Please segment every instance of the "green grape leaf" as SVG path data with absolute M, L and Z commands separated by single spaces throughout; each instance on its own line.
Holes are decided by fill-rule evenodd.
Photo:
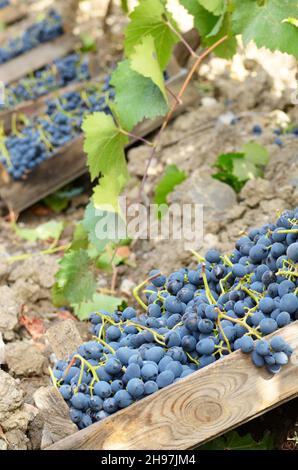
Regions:
M 110 168 L 115 167 L 120 167 L 122 172 L 124 167 L 126 169 L 124 150 L 125 145 L 128 143 L 128 139 L 115 124 L 112 117 L 102 112 L 97 112 L 85 117 L 82 126 L 82 128 L 85 134 L 84 150 L 87 154 L 87 161 L 92 181 L 100 176 L 100 174 L 104 175 L 109 172 Z M 127 169 L 126 171 L 126 178 L 127 176 Z
M 89 302 L 84 302 L 78 305 L 75 305 L 74 312 L 77 317 L 81 320 L 87 320 L 91 313 L 95 312 L 106 311 L 112 313 L 120 306 L 124 303 L 124 299 L 119 297 L 105 295 L 95 293 Z
M 76 250 L 83 249 L 87 249 L 89 245 L 88 235 L 82 224 L 82 222 L 80 222 L 75 225 L 75 227 L 70 248 L 69 250 L 75 251 Z
M 101 209 L 110 212 L 121 213 L 119 202 L 119 196 L 126 183 L 128 179 L 127 174 L 126 162 L 124 160 L 120 162 L 118 166 L 114 166 L 100 178 L 99 183 L 95 187 L 93 191 L 93 198 L 92 198 L 95 209 Z
M 131 131 L 137 123 L 141 122 L 145 118 L 152 119 L 157 116 L 162 116 L 166 114 L 168 107 L 163 95 L 161 91 L 151 79 L 147 78 L 131 69 L 128 59 L 118 63 L 117 69 L 112 73 L 111 85 L 115 87 L 116 94 L 115 99 L 115 107 L 116 113 L 122 127 L 128 131 Z
M 219 170 L 219 171 L 211 176 L 216 179 L 230 185 L 236 192 L 240 192 L 246 181 L 259 177 L 263 175 L 263 167 L 269 162 L 269 155 L 267 149 L 256 142 L 252 141 L 242 146 L 242 153 L 231 153 L 219 155 L 214 166 Z
M 214 14 L 215 15 L 221 15 L 226 5 L 226 4 L 225 0 L 198 0 L 201 5 L 207 10 Z
M 14 229 L 18 236 L 26 240 L 33 242 L 39 240 L 46 240 L 50 239 L 57 240 L 59 239 L 64 228 L 64 222 L 50 221 L 33 228 L 35 229 L 24 228 L 19 225 L 15 224 L 13 225 Z
M 138 6 L 133 11 L 130 15 L 131 22 L 129 24 L 126 29 L 125 36 L 125 53 L 129 58 L 134 51 L 135 46 L 139 44 L 143 37 L 150 35 L 154 38 L 154 40 L 158 62 L 162 70 L 165 70 L 171 56 L 173 46 L 179 39 L 171 30 L 165 22 L 164 17 L 166 16 L 169 22 L 170 20 L 173 25 L 174 23 L 171 16 L 163 4 L 160 0 L 142 0 Z
M 236 430 L 227 433 L 199 447 L 199 450 L 272 450 L 274 447 L 274 438 L 271 433 L 266 433 L 262 439 L 257 442 L 253 438 L 249 433 L 241 437 Z
M 142 39 L 140 44 L 136 45 L 134 51 L 130 57 L 130 63 L 131 69 L 147 78 L 151 79 L 154 84 L 158 87 L 162 94 L 166 103 L 168 103 L 168 99 L 166 90 L 164 82 L 163 73 L 158 62 L 157 57 L 153 36 L 147 36 Z
M 234 0 L 234 10 L 232 18 L 232 26 L 235 34 L 242 34 L 244 42 L 247 45 L 252 39 L 258 47 L 265 47 L 273 51 L 278 50 L 294 55 L 298 59 L 298 33 L 296 28 L 292 24 L 282 21 L 289 17 L 297 18 L 298 8 L 297 0 L 267 0 L 261 6 L 255 0 Z
M 88 235 L 89 242 L 97 248 L 98 255 L 103 252 L 105 248 L 110 241 L 108 238 L 101 238 L 100 224 L 104 215 L 102 211 L 95 209 L 93 202 L 90 202 L 87 206 L 85 210 L 84 219 L 83 217 L 82 225 L 84 229 Z
M 129 12 L 129 9 L 128 0 L 121 0 L 121 7 L 124 12 L 127 13 Z
M 243 145 L 242 150 L 241 148 L 242 151 L 245 155 L 245 159 L 250 162 L 258 166 L 258 165 L 263 166 L 267 165 L 267 164 L 269 160 L 269 153 L 267 149 L 263 146 L 254 141 L 252 141 Z
M 237 43 L 235 37 L 233 37 L 230 24 L 230 12 L 225 12 L 224 8 L 221 16 L 216 16 L 201 5 L 198 0 L 180 0 L 181 3 L 194 18 L 194 24 L 199 33 L 202 38 L 202 42 L 205 46 L 209 47 L 227 34 L 228 38 L 214 50 L 214 54 L 220 57 L 228 59 L 232 57 L 236 53 Z
M 90 260 L 86 251 L 82 249 L 75 251 L 70 251 L 66 253 L 59 263 L 60 267 L 56 275 L 56 282 L 53 291 L 53 299 L 56 301 L 63 299 L 70 305 L 78 304 L 84 301 L 92 298 L 96 288 L 96 283 L 94 275 L 90 268 Z
M 213 29 L 218 21 L 218 17 L 213 14 L 207 10 L 200 4 L 198 0 L 180 0 L 180 2 L 184 7 L 194 18 L 194 23 L 196 28 L 199 32 L 200 36 L 204 39 Z
M 169 165 L 166 169 L 164 174 L 162 178 L 157 185 L 155 189 L 154 198 L 154 204 L 167 204 L 167 198 L 168 194 L 172 192 L 175 187 L 186 179 L 186 173 L 178 169 L 176 165 Z
M 43 203 L 52 210 L 56 213 L 59 213 L 63 211 L 68 205 L 70 200 L 74 197 L 79 195 L 83 192 L 83 188 L 81 187 L 77 187 L 79 188 L 75 188 L 65 189 L 59 190 L 43 199 Z
M 248 180 L 249 179 L 253 179 L 259 176 L 259 172 L 256 166 L 245 158 L 241 159 L 235 159 L 233 163 L 233 174 L 240 182 L 244 182 Z

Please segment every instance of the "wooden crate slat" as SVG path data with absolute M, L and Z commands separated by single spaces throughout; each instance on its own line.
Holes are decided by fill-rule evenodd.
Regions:
M 64 439 L 47 449 L 52 450 L 88 449 L 99 450 L 180 450 L 193 448 L 293 398 L 298 396 L 298 320 L 269 337 L 280 335 L 295 349 L 289 365 L 283 367 L 279 374 L 271 375 L 265 370 L 257 368 L 252 364 L 250 357 L 238 351 L 215 363 L 148 397 L 113 415 L 102 422 L 95 424 Z
M 30 173 L 25 181 L 11 181 L 6 184 L 2 184 L 0 188 L 0 196 L 8 207 L 18 213 L 29 207 L 40 200 L 87 172 L 86 161 L 86 157 L 83 151 L 83 136 L 81 135 L 74 140 L 62 147 L 57 153 L 37 167 L 35 170 Z M 164 118 L 163 117 L 150 121 L 145 121 L 135 128 L 134 133 L 143 137 L 155 130 L 162 124 Z M 177 107 L 174 117 L 181 113 L 188 106 L 195 103 L 199 96 L 195 87 L 189 86 L 184 96 L 183 103 Z M 177 93 L 185 76 L 185 72 L 179 74 L 177 78 L 173 78 L 170 86 L 174 93 Z M 136 141 L 131 140 L 127 148 Z
M 97 82 L 90 80 L 83 82 L 78 82 L 72 83 L 62 88 L 57 89 L 50 93 L 42 96 L 35 100 L 25 101 L 19 104 L 13 108 L 0 112 L 0 122 L 3 122 L 4 126 L 4 130 L 6 134 L 10 134 L 11 130 L 12 119 L 13 115 L 24 114 L 27 118 L 32 118 L 40 114 L 45 112 L 47 105 L 47 101 L 55 98 L 67 92 L 84 90 L 88 86 Z
M 7 25 L 9 25 L 16 22 L 21 20 L 22 19 L 26 16 L 27 16 L 27 10 L 24 6 L 20 5 L 8 5 L 8 6 L 2 9 L 0 9 L 0 23 Z
M 44 66 L 63 56 L 74 49 L 77 41 L 75 37 L 71 34 L 66 34 L 52 41 L 43 44 L 1 65 L 0 66 L 0 79 L 5 85 L 19 79 L 23 76 Z

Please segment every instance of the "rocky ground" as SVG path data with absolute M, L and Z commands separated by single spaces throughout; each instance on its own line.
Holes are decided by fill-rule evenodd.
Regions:
M 196 84 L 200 98 L 199 104 L 176 119 L 163 134 L 161 147 L 150 169 L 145 191 L 151 196 L 157 181 L 162 175 L 166 165 L 175 164 L 187 173 L 187 179 L 173 191 L 170 197 L 170 202 L 200 203 L 204 205 L 204 235 L 201 248 L 217 247 L 224 251 L 230 250 L 236 238 L 250 227 L 261 225 L 275 218 L 276 212 L 296 206 L 298 201 L 298 139 L 291 135 L 282 137 L 283 146 L 276 145 L 273 130 L 282 123 L 298 121 L 298 109 L 293 102 L 292 92 L 280 73 L 275 81 L 261 65 L 261 60 L 242 57 L 242 69 L 245 73 L 241 81 L 227 65 L 219 67 L 217 60 L 211 61 L 202 70 Z M 55 309 L 51 302 L 51 290 L 60 255 L 47 255 L 35 254 L 46 248 L 47 244 L 24 242 L 17 236 L 8 220 L 1 219 L 0 224 L 0 365 L 0 449 L 39 449 L 43 420 L 34 404 L 33 393 L 41 386 L 49 383 L 48 367 L 55 359 L 44 334 L 50 325 L 67 318 L 74 318 L 71 312 Z M 152 268 L 159 268 L 166 273 L 193 262 L 191 254 L 185 251 L 182 242 L 140 240 L 132 244 L 129 263 L 119 267 L 115 291 L 130 296 L 131 288 L 141 281 Z M 211 178 L 213 164 L 220 153 L 235 151 L 253 138 L 269 149 L 270 161 L 265 171 L 264 177 L 248 182 L 237 196 L 230 187 Z M 64 244 L 70 240 L 74 222 L 80 219 L 88 199 L 88 190 L 82 195 L 74 198 L 66 211 L 57 215 L 39 205 L 21 215 L 20 222 L 30 228 L 48 220 L 64 220 L 66 228 L 59 243 Z M 285 424 L 278 446 L 287 447 L 287 431 L 293 432 L 298 417 L 297 401 L 259 419 L 259 428 L 272 429 L 281 418 Z M 129 169 L 132 178 L 127 191 L 128 198 L 133 200 L 144 171 L 148 150 L 142 144 L 128 151 Z M 100 287 L 110 287 L 111 276 L 100 272 L 97 279 Z M 11 257 L 24 253 L 33 253 L 23 261 L 12 262 Z M 252 134 L 254 124 L 262 125 L 263 133 L 257 137 Z M 86 336 L 87 326 L 77 322 L 82 336 Z M 231 118 L 236 118 L 237 123 L 231 125 Z M 286 63 L 290 70 L 294 69 L 291 63 Z M 252 430 L 252 424 L 243 429 Z

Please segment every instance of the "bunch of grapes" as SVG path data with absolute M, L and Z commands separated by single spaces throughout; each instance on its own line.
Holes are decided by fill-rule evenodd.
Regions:
M 0 149 L 0 162 L 7 170 L 11 177 L 15 180 L 25 179 L 28 173 L 54 154 L 61 147 L 72 140 L 81 133 L 81 127 L 84 114 L 99 111 L 110 112 L 107 102 L 107 97 L 112 100 L 114 96 L 114 91 L 110 88 L 108 76 L 103 87 L 90 85 L 87 89 L 82 92 L 78 92 L 72 91 L 63 93 L 60 97 L 47 101 L 47 108 L 45 114 L 26 124 L 21 131 L 14 132 L 6 138 L 4 143 Z
M 251 355 L 252 362 L 258 367 L 265 367 L 270 374 L 277 374 L 288 362 L 293 350 L 281 336 L 275 336 L 269 342 L 263 337 L 298 319 L 298 208 L 280 215 L 275 224 L 268 224 L 252 230 L 236 242 L 234 250 L 228 255 L 222 255 L 216 249 L 209 250 L 203 258 L 198 255 L 199 263 L 196 269 L 183 268 L 167 276 L 154 269 L 150 274 L 149 278 L 134 290 L 135 298 L 146 311 L 139 315 L 135 308 L 129 307 L 111 314 L 105 311 L 94 313 L 90 317 L 93 339 L 81 345 L 68 361 L 58 361 L 52 373 L 54 383 L 69 406 L 71 419 L 82 429 L 177 381 L 239 349 L 244 353 Z M 141 287 L 146 298 L 146 304 L 139 295 Z
M 0 106 L 0 108 L 11 108 L 22 102 L 36 99 L 53 91 L 66 86 L 72 83 L 78 82 L 90 79 L 88 56 L 82 57 L 77 53 L 72 53 L 62 58 L 57 60 L 52 64 L 45 67 L 33 73 L 6 87 L 6 103 Z
M 63 25 L 61 16 L 56 11 L 51 9 L 46 15 L 44 19 L 35 23 L 27 28 L 24 33 L 20 36 L 9 40 L 5 46 L 0 48 L 0 65 L 12 59 L 25 53 L 41 44 L 52 40 L 63 34 Z

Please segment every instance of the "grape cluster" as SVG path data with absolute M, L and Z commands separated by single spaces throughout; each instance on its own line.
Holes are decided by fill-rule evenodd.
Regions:
M 68 361 L 58 361 L 52 373 L 53 380 L 69 406 L 71 419 L 82 429 L 94 422 L 99 421 L 134 402 L 163 388 L 239 349 L 250 356 L 252 361 L 258 367 L 266 367 L 269 373 L 275 374 L 288 362 L 293 350 L 279 335 L 268 341 L 263 337 L 298 319 L 298 208 L 280 215 L 275 224 L 268 224 L 250 231 L 236 242 L 234 250 L 228 255 L 222 255 L 216 249 L 209 250 L 203 258 L 198 255 L 199 263 L 196 269 L 183 268 L 167 276 L 154 269 L 150 274 L 149 278 L 134 290 L 135 298 L 147 312 L 139 315 L 133 307 L 127 307 L 122 311 L 93 313 L 90 318 L 93 339 L 81 345 Z M 138 293 L 142 288 L 146 304 Z
M 0 108 L 13 107 L 22 102 L 36 99 L 53 91 L 66 86 L 72 83 L 90 79 L 88 56 L 82 57 L 77 53 L 72 53 L 62 58 L 57 60 L 52 64 L 45 67 L 33 73 L 6 87 L 5 96 L 6 94 L 6 103 L 1 106 Z
M 36 47 L 40 44 L 50 41 L 63 34 L 63 25 L 61 16 L 54 10 L 52 8 L 46 15 L 44 19 L 29 26 L 21 36 L 9 40 L 5 46 L 0 48 L 0 65 Z
M 114 93 L 109 84 L 109 78 L 107 78 L 103 87 L 99 86 L 90 86 L 82 92 L 69 91 L 64 93 L 58 98 L 47 101 L 47 108 L 45 114 L 26 124 L 22 130 L 11 134 L 5 140 L 5 145 L 0 148 L 0 164 L 4 165 L 11 177 L 15 180 L 20 180 L 26 178 L 26 175 L 44 161 L 49 158 L 61 147 L 75 138 L 81 131 L 82 120 L 85 113 L 100 111 L 109 113 L 106 97 L 113 99 Z

